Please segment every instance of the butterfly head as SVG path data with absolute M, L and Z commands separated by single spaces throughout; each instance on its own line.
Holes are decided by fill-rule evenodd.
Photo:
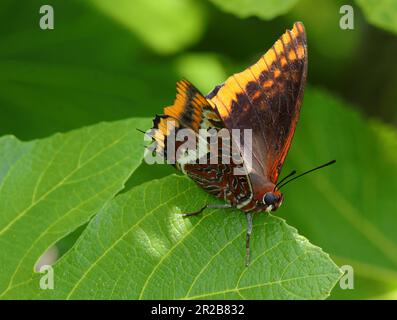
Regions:
M 262 200 L 263 204 L 265 207 L 265 211 L 268 212 L 277 210 L 281 205 L 283 200 L 283 194 L 278 190 L 273 190 L 275 191 L 266 192 L 263 196 Z

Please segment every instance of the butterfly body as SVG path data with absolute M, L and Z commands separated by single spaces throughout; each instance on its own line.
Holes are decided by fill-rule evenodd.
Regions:
M 301 107 L 307 71 L 307 55 L 306 34 L 302 23 L 296 22 L 291 30 L 287 30 L 257 62 L 242 72 L 232 75 L 222 84 L 215 87 L 207 96 L 203 96 L 190 82 L 184 80 L 177 83 L 177 96 L 173 105 L 165 108 L 163 116 L 157 116 L 154 122 L 154 150 L 165 154 L 167 160 L 171 157 L 178 158 L 174 151 L 170 152 L 167 147 L 167 137 L 184 129 L 189 129 L 199 136 L 200 130 L 225 130 L 230 133 L 237 128 L 242 133 L 247 129 L 251 133 L 249 146 L 243 139 L 235 152 L 240 158 L 240 164 L 233 163 L 233 150 L 225 164 L 225 158 L 217 154 L 213 156 L 208 148 L 203 154 L 193 155 L 194 161 L 177 161 L 175 166 L 209 193 L 248 214 L 256 212 L 277 210 L 283 200 L 283 196 L 276 186 L 279 175 L 293 138 Z M 239 174 L 234 174 L 237 168 L 243 169 Z M 230 143 L 235 141 L 233 136 L 228 139 Z M 177 141 L 176 148 L 184 143 Z M 200 163 L 200 158 L 208 161 Z M 223 147 L 218 144 L 219 152 Z M 185 159 L 193 160 L 185 155 Z M 210 159 L 219 161 L 213 163 Z M 170 122 L 174 122 L 170 128 Z M 247 149 L 248 153 L 242 151 Z

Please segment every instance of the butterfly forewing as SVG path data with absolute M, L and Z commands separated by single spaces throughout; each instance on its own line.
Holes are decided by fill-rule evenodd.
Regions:
M 207 97 L 217 109 L 227 128 L 252 129 L 252 169 L 250 176 L 254 191 L 260 194 L 266 186 L 275 184 L 291 143 L 298 119 L 303 96 L 303 89 L 306 81 L 307 65 L 307 51 L 305 30 L 302 24 L 298 22 L 294 26 L 292 30 L 287 30 L 273 46 L 253 65 L 242 72 L 229 77 L 223 85 L 217 87 Z

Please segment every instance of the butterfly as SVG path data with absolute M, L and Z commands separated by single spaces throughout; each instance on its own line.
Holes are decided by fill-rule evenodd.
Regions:
M 177 81 L 177 94 L 174 104 L 163 109 L 165 114 L 156 116 L 151 137 L 155 144 L 151 150 L 170 158 L 171 154 L 167 139 L 172 132 L 177 133 L 184 129 L 188 129 L 196 133 L 203 129 L 226 129 L 230 132 L 236 129 L 242 130 L 249 129 L 251 133 L 251 144 L 249 149 L 251 156 L 250 170 L 238 175 L 233 173 L 238 165 L 230 161 L 224 161 L 201 163 L 196 161 L 176 161 L 175 166 L 209 193 L 226 202 L 221 207 L 235 207 L 245 212 L 248 224 L 246 242 L 246 264 L 249 265 L 253 212 L 274 211 L 280 207 L 284 198 L 279 185 L 297 172 L 294 171 L 278 183 L 279 175 L 291 144 L 300 113 L 306 80 L 308 63 L 306 33 L 302 22 L 296 22 L 291 30 L 287 30 L 257 62 L 243 71 L 231 76 L 223 83 L 216 86 L 206 97 L 187 80 Z M 183 215 L 188 216 L 200 213 L 206 208 L 219 206 L 207 205 L 198 211 Z M 205 150 L 203 157 L 211 161 L 211 155 Z M 240 145 L 240 151 L 245 147 L 244 140 Z M 193 160 L 200 158 L 197 154 L 193 154 Z M 240 154 L 243 164 L 247 158 Z

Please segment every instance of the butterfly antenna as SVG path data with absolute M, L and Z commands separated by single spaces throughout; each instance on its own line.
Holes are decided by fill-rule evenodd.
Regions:
M 281 184 L 284 181 L 290 177 L 296 174 L 296 170 L 293 170 L 293 171 L 283 178 L 278 182 L 277 183 L 274 188 L 273 191 L 274 192 L 276 190 L 277 186 Z
M 296 176 L 293 178 L 287 181 L 280 185 L 279 184 L 281 183 L 278 183 L 279 186 L 276 188 L 280 189 L 287 184 L 292 181 L 309 173 L 320 169 L 335 163 L 336 161 L 335 159 L 324 164 L 314 168 Z M 284 179 L 282 181 L 286 179 L 284 177 Z
M 146 134 L 146 132 L 140 129 L 136 128 L 136 130 L 144 134 Z

